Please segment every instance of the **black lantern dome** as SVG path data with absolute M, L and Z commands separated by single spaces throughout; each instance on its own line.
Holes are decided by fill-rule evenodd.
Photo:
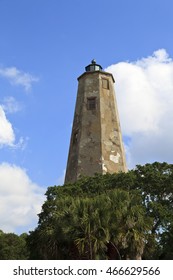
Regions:
M 91 62 L 91 64 L 89 64 L 89 65 L 85 67 L 86 72 L 99 71 L 103 70 L 102 69 L 101 65 L 97 64 L 95 59 L 94 58 Z

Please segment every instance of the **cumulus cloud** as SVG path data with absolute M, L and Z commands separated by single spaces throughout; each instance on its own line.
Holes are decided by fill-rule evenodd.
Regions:
M 22 72 L 24 71 L 19 70 L 15 67 L 5 67 L 7 68 L 0 67 L 0 76 L 6 78 L 11 84 L 15 85 L 19 85 L 23 86 L 26 91 L 29 91 L 27 90 L 31 89 L 32 85 L 33 82 L 37 82 L 38 80 L 38 78 L 28 73 Z
M 11 124 L 6 117 L 5 113 L 1 105 L 0 107 L 0 147 L 3 147 L 1 146 L 6 145 L 13 146 L 15 141 L 15 136 L 12 125 Z
M 6 163 L 2 163 L 0 166 L 0 229 L 6 232 L 19 232 L 21 227 L 21 233 L 24 227 L 26 231 L 32 229 L 36 226 L 37 220 L 37 215 L 41 210 L 41 206 L 44 200 L 44 195 L 45 190 L 30 180 L 30 179 L 25 170 L 20 167 Z
M 21 137 L 16 141 L 16 139 L 13 127 L 9 120 L 7 119 L 5 110 L 6 111 L 9 113 L 11 113 L 18 109 L 13 106 L 15 105 L 9 104 L 5 104 L 7 105 L 0 106 L 0 148 L 3 148 L 4 146 L 8 146 L 13 149 L 19 149 L 23 150 L 26 148 L 28 140 L 28 137 L 25 138 Z
M 173 60 L 169 56 L 165 49 L 159 49 L 150 56 L 133 62 L 120 62 L 110 66 L 105 70 L 113 74 L 116 82 L 115 85 L 122 130 L 125 141 L 128 163 L 129 168 L 133 168 L 137 164 L 143 164 L 154 161 L 164 161 L 171 162 L 173 157 L 173 151 L 172 147 L 173 139 L 173 109 Z

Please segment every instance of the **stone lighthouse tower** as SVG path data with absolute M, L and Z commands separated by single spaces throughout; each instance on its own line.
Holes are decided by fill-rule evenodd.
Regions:
M 76 104 L 72 130 L 67 166 L 65 179 L 65 183 L 75 182 L 81 175 L 92 176 L 96 173 L 104 174 L 107 173 L 111 173 L 126 172 L 126 164 L 119 119 L 114 89 L 114 79 L 112 74 L 103 71 L 101 66 L 94 60 L 92 60 L 91 64 L 84 69 L 86 70 L 78 79 L 78 88 Z

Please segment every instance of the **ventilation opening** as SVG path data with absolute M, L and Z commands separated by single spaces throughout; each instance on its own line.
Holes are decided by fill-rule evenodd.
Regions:
M 95 110 L 96 108 L 96 97 L 89 97 L 91 98 L 87 98 L 87 109 L 90 110 Z

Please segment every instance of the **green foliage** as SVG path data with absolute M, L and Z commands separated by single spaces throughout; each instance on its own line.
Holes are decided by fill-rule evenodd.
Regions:
M 168 227 L 167 231 L 166 231 L 162 234 L 162 238 L 160 244 L 160 249 L 159 254 L 162 259 L 173 260 L 173 223 Z
M 65 259 L 173 259 L 173 165 L 165 163 L 160 163 L 156 162 L 142 166 L 138 165 L 135 169 L 125 173 L 101 175 L 97 174 L 93 177 L 83 177 L 74 184 L 67 184 L 63 186 L 54 186 L 47 189 L 46 196 L 46 200 L 42 207 L 37 228 L 28 235 L 24 234 L 19 237 L 13 234 L 5 234 L 0 230 L 0 259 L 27 259 L 29 253 L 29 259 L 42 259 L 46 260 Z
M 133 171 L 136 177 L 136 189 L 140 190 L 143 197 L 143 203 L 146 209 L 148 217 L 152 217 L 153 221 L 152 226 L 150 230 L 150 234 L 146 243 L 145 249 L 144 253 L 143 258 L 148 259 L 162 259 L 167 258 L 165 253 L 162 253 L 167 249 L 169 252 L 170 247 L 166 249 L 166 244 L 164 240 L 169 237 L 169 241 L 172 242 L 171 239 L 170 230 L 173 224 L 173 164 L 161 163 L 156 162 L 152 164 L 147 164 L 143 166 L 137 166 L 136 170 Z
M 164 251 L 168 243 L 167 239 L 169 234 L 169 243 L 172 237 L 169 229 L 172 224 L 173 208 L 173 165 L 155 162 L 155 163 L 137 167 L 127 173 L 112 174 L 101 175 L 97 174 L 92 178 L 84 177 L 75 183 L 62 186 L 49 187 L 46 193 L 47 199 L 42 208 L 42 211 L 39 216 L 39 223 L 36 231 L 31 233 L 29 244 L 33 242 L 35 233 L 37 236 L 37 242 L 34 246 L 37 257 L 45 259 L 108 259 L 112 258 L 133 259 L 158 259 L 167 256 Z
M 38 255 L 43 257 L 45 259 L 69 258 L 94 259 L 103 259 L 108 258 L 107 251 L 107 245 L 110 241 L 112 245 L 119 244 L 119 250 L 121 250 L 132 247 L 133 255 L 139 254 L 139 247 L 135 245 L 137 244 L 143 247 L 143 234 L 141 234 L 141 228 L 147 231 L 147 222 L 143 222 L 143 218 L 145 210 L 142 205 L 140 196 L 136 191 L 132 191 L 131 195 L 128 191 L 117 189 L 109 190 L 105 193 L 87 197 L 85 194 L 75 197 L 67 196 L 66 198 L 58 196 L 52 199 L 52 204 L 50 204 L 50 200 L 45 203 L 43 209 L 50 213 L 47 207 L 51 210 L 51 215 L 45 217 L 43 211 L 40 215 L 39 225 L 37 229 L 39 240 Z M 47 246 L 40 246 L 40 241 Z M 131 251 L 127 253 L 131 256 Z M 135 239 L 136 243 L 131 241 Z M 36 233 L 32 232 L 31 236 Z M 36 243 L 33 247 L 35 248 Z
M 23 260 L 28 259 L 29 254 L 28 251 L 26 244 L 27 233 L 26 235 L 25 233 L 19 236 L 13 233 L 2 233 L 4 232 L 0 230 L 0 260 Z

